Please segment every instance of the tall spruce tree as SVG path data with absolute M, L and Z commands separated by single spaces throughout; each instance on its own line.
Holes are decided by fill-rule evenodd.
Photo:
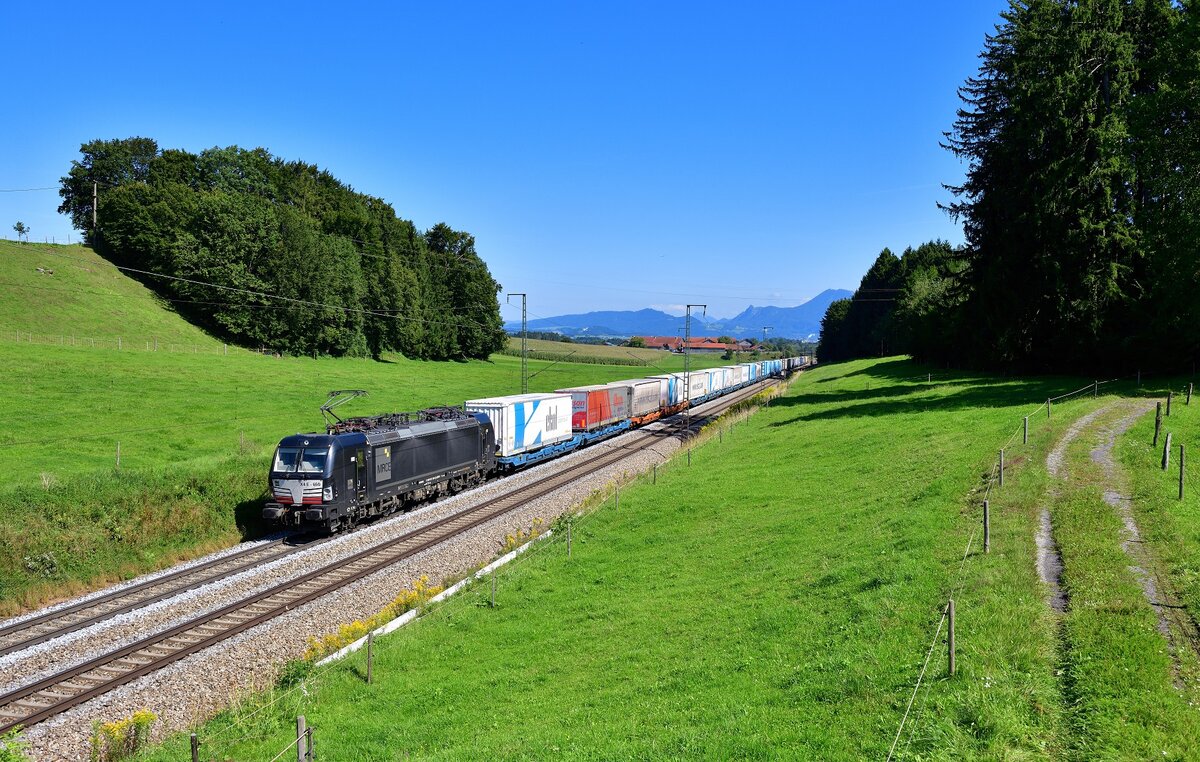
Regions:
M 960 90 L 964 104 L 946 145 L 969 164 L 967 177 L 949 211 L 964 221 L 969 265 L 963 275 L 969 294 L 964 314 L 977 339 L 962 348 L 976 364 L 1040 368 L 1109 365 L 1116 359 L 1136 356 L 1139 330 L 1128 323 L 1157 284 L 1147 277 L 1148 238 L 1142 209 L 1147 200 L 1147 156 L 1139 154 L 1139 106 L 1160 89 L 1166 67 L 1154 64 L 1177 10 L 1168 0 L 1013 0 L 995 34 L 986 40 L 980 72 Z

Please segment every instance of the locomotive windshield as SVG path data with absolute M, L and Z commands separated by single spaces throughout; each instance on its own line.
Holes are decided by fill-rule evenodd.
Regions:
M 277 448 L 273 471 L 281 473 L 299 473 L 320 474 L 324 472 L 329 452 L 328 448 L 287 448 L 281 447 Z

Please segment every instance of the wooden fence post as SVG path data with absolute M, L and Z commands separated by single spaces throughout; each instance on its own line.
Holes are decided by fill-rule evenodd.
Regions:
M 1004 451 L 1002 448 L 999 452 L 999 481 L 998 486 L 1003 487 L 1004 485 Z
M 116 447 L 115 467 L 118 471 L 120 467 L 120 450 L 121 450 L 119 441 L 116 442 Z
M 567 544 L 568 558 L 571 558 L 572 554 L 572 522 L 568 521 L 567 526 Z
M 956 644 L 955 639 L 956 635 L 955 628 L 955 603 L 951 597 L 948 604 L 948 619 L 949 623 L 948 636 L 948 663 L 950 676 L 956 675 Z
M 984 543 L 985 553 L 990 553 L 990 506 L 988 500 L 983 500 L 983 515 Z
M 657 478 L 657 473 L 658 463 L 653 464 L 652 479 L 652 484 L 656 486 Z
M 307 737 L 306 728 L 306 721 L 304 715 L 298 715 L 296 719 L 296 746 L 297 754 L 296 756 L 297 762 L 306 762 L 307 754 L 306 744 L 305 742 Z
M 1048 398 L 1046 402 L 1047 412 L 1047 418 L 1050 419 L 1051 417 L 1051 400 Z
M 1166 435 L 1165 443 L 1162 460 L 1162 468 L 1164 471 L 1168 469 L 1172 437 L 1172 433 L 1168 432 Z
M 1099 396 L 1098 395 L 1098 381 L 1094 379 L 1093 388 L 1093 394 L 1094 398 Z
M 191 733 L 190 738 L 190 742 L 191 758 L 192 762 L 199 762 L 199 742 L 196 733 Z
M 1194 383 L 1189 383 L 1185 402 L 1185 406 L 1190 406 L 1190 402 L 1192 395 L 1193 391 Z
M 615 493 L 615 503 L 614 510 L 619 510 L 620 494 L 620 487 L 618 486 Z
M 490 607 L 495 608 L 496 588 L 496 573 L 494 569 L 491 576 L 491 598 Z
M 691 462 L 691 448 L 689 447 L 687 451 L 687 464 L 690 468 Z
M 1028 444 L 1028 439 L 1029 417 L 1025 416 L 1023 420 L 1023 444 Z
M 1179 444 L 1179 500 L 1184 500 L 1185 459 L 1185 448 L 1184 444 Z
M 1166 403 L 1166 408 L 1165 415 L 1169 417 L 1171 414 L 1171 410 L 1173 393 L 1172 391 L 1168 391 Z
M 1162 419 L 1162 402 L 1157 402 L 1156 407 L 1155 425 L 1154 436 L 1152 446 L 1157 447 L 1161 431 Z

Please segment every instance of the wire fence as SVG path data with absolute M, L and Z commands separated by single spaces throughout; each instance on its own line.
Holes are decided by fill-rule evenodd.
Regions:
M 274 350 L 263 348 L 256 350 L 226 343 L 212 342 L 196 344 L 157 337 L 141 337 L 109 336 L 105 337 L 85 336 L 68 333 L 41 333 L 19 330 L 4 330 L 0 335 L 0 340 L 18 344 L 71 347 L 106 350 L 180 353 L 225 356 L 232 354 L 261 354 L 269 356 L 279 356 Z
M 966 582 L 965 571 L 981 525 L 975 521 L 969 536 L 963 556 L 950 582 L 948 602 L 942 609 L 926 652 L 887 755 L 888 762 L 906 756 L 916 733 L 919 718 L 923 712 L 929 691 L 926 680 L 929 665 L 947 623 L 952 602 L 959 598 Z M 1097 398 L 1103 387 L 1123 382 L 1135 382 L 1134 393 L 1142 391 L 1144 379 L 1151 378 L 1150 374 L 1138 372 L 1102 381 L 1096 381 L 1074 390 L 1049 398 L 1021 418 L 1022 422 L 998 450 L 995 461 L 990 454 L 981 459 L 980 465 L 992 460 L 993 465 L 984 480 L 982 501 L 987 503 L 994 488 L 1003 483 L 1002 474 L 1003 453 L 1011 447 L 1020 435 L 1023 445 L 1028 444 L 1029 422 L 1045 410 L 1048 419 L 1052 419 L 1054 405 L 1088 395 Z M 900 381 L 924 381 L 931 383 L 941 379 L 931 373 L 923 377 L 904 378 Z M 904 746 L 899 755 L 895 753 L 907 724 L 909 731 Z M 1186 384 L 1180 389 L 1166 388 L 1169 393 L 1185 393 L 1191 389 L 1191 384 Z M 919 693 L 922 699 L 914 716 L 912 709 Z M 1154 374 L 1156 377 L 1175 376 L 1172 372 Z

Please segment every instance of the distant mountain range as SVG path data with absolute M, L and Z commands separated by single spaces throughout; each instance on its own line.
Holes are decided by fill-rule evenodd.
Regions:
M 728 335 L 737 338 L 761 338 L 763 326 L 771 326 L 768 337 L 815 340 L 819 334 L 820 322 L 829 304 L 835 300 L 850 297 L 852 292 L 840 289 L 829 289 L 803 304 L 792 308 L 751 306 L 735 317 L 724 320 L 707 319 L 703 316 L 693 315 L 691 332 L 693 336 L 713 336 Z M 628 337 L 633 335 L 682 336 L 684 332 L 684 318 L 649 308 L 635 311 L 601 311 L 529 320 L 528 330 L 554 332 L 570 336 Z M 510 331 L 520 331 L 520 321 L 506 323 L 505 328 Z

